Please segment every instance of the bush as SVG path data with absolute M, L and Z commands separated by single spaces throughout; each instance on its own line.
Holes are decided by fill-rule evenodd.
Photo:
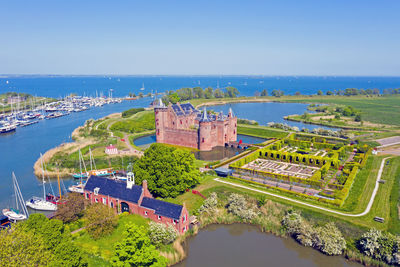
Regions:
M 114 210 L 102 204 L 97 203 L 89 206 L 86 210 L 84 218 L 86 219 L 87 223 L 86 229 L 89 234 L 92 238 L 97 239 L 109 234 L 113 232 L 115 227 L 117 226 L 117 221 L 118 219 L 114 212 Z
M 162 244 L 166 245 L 171 243 L 177 238 L 178 234 L 176 230 L 172 225 L 166 226 L 165 224 L 153 222 L 150 222 L 149 232 L 149 236 L 153 244 L 157 245 L 158 246 Z
M 333 222 L 331 222 L 322 227 L 317 228 L 314 242 L 314 246 L 324 253 L 328 255 L 340 255 L 346 247 L 346 242 L 342 234 L 338 228 L 337 228 Z
M 237 216 L 246 221 L 252 220 L 255 216 L 256 218 L 257 214 L 253 209 L 248 207 L 248 204 L 246 200 L 243 196 L 233 193 L 229 196 L 227 208 L 229 213 L 230 212 Z
M 146 110 L 143 108 L 134 108 L 127 110 L 123 112 L 122 113 L 122 117 L 125 118 L 129 117 L 137 113 Z
M 199 209 L 199 213 L 206 212 L 210 213 L 214 212 L 217 206 L 218 202 L 218 198 L 217 193 L 213 192 L 212 192 L 209 197 L 205 200 L 203 204 Z

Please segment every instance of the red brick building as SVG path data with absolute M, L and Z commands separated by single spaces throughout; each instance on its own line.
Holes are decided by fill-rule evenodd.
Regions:
M 184 233 L 189 229 L 189 216 L 188 212 L 184 206 L 171 203 L 155 199 L 153 197 L 147 188 L 147 181 L 143 181 L 143 186 L 134 185 L 134 181 L 128 177 L 128 181 L 124 181 L 105 178 L 95 176 L 91 176 L 87 181 L 84 190 L 84 196 L 92 203 L 101 203 L 115 209 L 117 213 L 128 212 L 134 214 L 138 214 L 153 221 L 163 223 L 167 225 L 173 225 L 180 235 Z
M 154 106 L 155 116 L 156 137 L 157 143 L 164 143 L 195 148 L 203 151 L 207 151 L 217 146 L 224 146 L 230 142 L 237 140 L 237 119 L 233 114 L 231 109 L 227 116 L 222 114 L 214 115 L 207 114 L 206 107 L 202 113 L 195 109 L 190 103 L 182 104 L 177 104 L 166 106 L 160 100 L 158 105 Z

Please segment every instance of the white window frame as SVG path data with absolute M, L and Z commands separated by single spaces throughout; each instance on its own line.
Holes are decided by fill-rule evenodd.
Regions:
M 107 204 L 106 198 L 104 197 L 102 197 L 102 202 L 103 204 Z
M 161 220 L 162 218 L 159 214 L 158 216 L 158 220 Z

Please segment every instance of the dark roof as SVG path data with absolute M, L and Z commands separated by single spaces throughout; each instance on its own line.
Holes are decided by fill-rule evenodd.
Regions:
M 109 178 L 103 178 L 95 176 L 91 176 L 87 181 L 84 189 L 93 192 L 95 188 L 99 187 L 99 194 L 108 196 L 135 203 L 137 203 L 142 193 L 142 186 L 134 185 L 131 190 L 126 187 L 126 181 L 107 179 Z
M 163 201 L 151 198 L 145 197 L 144 197 L 142 201 L 141 206 L 147 208 L 155 210 L 155 214 L 163 216 L 174 219 L 179 220 L 183 206 Z
M 182 104 L 173 104 L 172 107 L 173 110 L 177 116 L 189 115 L 190 114 L 194 112 L 198 112 L 191 103 L 186 103 Z

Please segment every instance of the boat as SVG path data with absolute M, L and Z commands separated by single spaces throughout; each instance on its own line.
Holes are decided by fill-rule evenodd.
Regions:
M 7 216 L 3 215 L 1 215 L 0 218 L 0 229 L 4 229 L 11 228 L 11 224 L 9 218 Z
M 144 83 L 143 83 L 141 88 L 139 89 L 142 91 L 146 90 L 145 89 Z
M 80 150 L 79 151 L 80 171 L 81 172 L 73 174 L 73 178 L 78 179 L 86 179 L 91 176 L 101 176 L 99 177 L 105 176 L 109 176 L 117 174 L 117 172 L 111 168 L 109 168 L 101 169 L 97 170 L 96 166 L 90 147 L 89 148 L 90 165 L 90 169 L 91 170 L 87 171 L 85 162 L 84 161 L 83 156 Z M 82 169 L 82 165 L 83 166 L 85 171 L 83 173 Z
M 46 193 L 46 201 L 50 202 L 56 205 L 66 204 L 66 199 L 63 199 L 62 196 L 60 181 L 59 174 L 57 175 L 59 191 L 59 196 L 56 196 L 53 191 L 53 194 L 48 193 L 47 195 Z M 63 185 L 64 187 L 64 184 Z
M 44 169 L 43 158 L 42 154 L 40 154 L 42 170 L 42 174 L 43 194 L 43 198 L 33 196 L 31 199 L 26 202 L 26 206 L 33 209 L 37 210 L 46 211 L 56 211 L 57 209 L 57 205 L 51 202 L 46 200 L 46 194 L 44 174 Z
M 83 194 L 84 192 L 84 187 L 85 185 L 81 183 L 76 185 L 72 185 L 67 189 L 71 192 Z
M 7 125 L 0 127 L 0 134 L 4 134 L 8 133 L 15 132 L 17 127 L 15 125 L 9 124 L 11 125 Z
M 3 209 L 2 211 L 3 215 L 7 217 L 9 220 L 14 222 L 27 219 L 29 215 L 27 208 L 26 208 L 24 200 L 21 192 L 15 175 L 13 171 L 12 176 L 14 192 L 15 197 L 16 209 L 12 208 L 8 209 Z M 19 210 L 21 207 L 21 211 Z

